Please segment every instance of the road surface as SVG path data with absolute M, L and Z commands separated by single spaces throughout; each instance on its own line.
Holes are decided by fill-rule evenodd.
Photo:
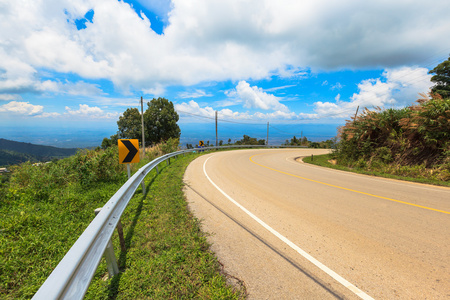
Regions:
M 210 234 L 209 241 L 227 273 L 243 282 L 251 299 L 450 299 L 450 188 L 432 186 L 355 174 L 318 167 L 296 161 L 297 157 L 323 154 L 327 150 L 297 149 L 265 149 L 261 150 L 244 150 L 212 153 L 200 157 L 190 164 L 185 173 L 186 193 L 190 209 L 202 222 L 202 229 Z

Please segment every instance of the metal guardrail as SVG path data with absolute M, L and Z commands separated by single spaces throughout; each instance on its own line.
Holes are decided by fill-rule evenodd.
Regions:
M 101 210 L 66 254 L 34 296 L 31 298 L 37 300 L 60 299 L 83 299 L 108 244 L 119 221 L 122 214 L 138 187 L 143 181 L 147 174 L 155 168 L 162 162 L 171 158 L 179 155 L 196 151 L 235 148 L 267 148 L 296 147 L 294 146 L 272 146 L 258 145 L 254 146 L 244 145 L 233 145 L 228 146 L 197 148 L 179 151 L 170 153 L 157 158 L 141 168 L 114 194 Z

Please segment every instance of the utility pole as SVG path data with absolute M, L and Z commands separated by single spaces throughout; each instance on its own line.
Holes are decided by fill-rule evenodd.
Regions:
M 269 145 L 269 122 L 267 122 L 267 134 L 266 145 Z
M 146 156 L 145 155 L 145 143 L 144 126 L 144 120 L 143 103 L 143 98 L 141 95 L 141 113 L 142 129 L 142 144 L 143 150 L 142 157 Z
M 354 118 L 355 121 L 356 119 L 356 117 L 359 109 L 359 105 L 358 105 Z
M 216 148 L 218 145 L 218 111 L 215 111 L 215 122 L 216 138 Z

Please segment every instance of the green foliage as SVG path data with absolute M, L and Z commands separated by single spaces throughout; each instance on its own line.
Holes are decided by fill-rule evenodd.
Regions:
M 161 149 L 164 153 L 168 153 L 175 152 L 179 150 L 178 146 L 179 144 L 179 139 L 177 138 L 169 138 L 166 142 L 161 144 Z
M 266 142 L 265 139 L 262 139 L 258 140 L 255 138 L 251 138 L 250 136 L 244 135 L 243 134 L 243 139 L 239 140 L 234 143 L 237 145 L 265 145 Z M 231 142 L 231 140 L 228 141 Z
M 450 98 L 444 99 L 435 95 L 431 99 L 425 98 L 418 100 L 418 104 L 407 108 L 370 111 L 366 109 L 362 114 L 352 121 L 348 121 L 346 125 L 340 129 L 340 141 L 337 145 L 336 157 L 339 164 L 354 167 L 373 169 L 390 164 L 400 166 L 416 166 L 421 165 L 433 169 L 439 169 L 442 174 L 446 174 L 446 166 L 450 160 Z
M 0 299 L 30 299 L 92 220 L 94 216 L 94 209 L 103 206 L 128 178 L 123 166 L 118 163 L 117 145 L 104 150 L 83 150 L 73 156 L 46 164 L 34 165 L 29 162 L 11 168 L 11 173 L 1 174 L 0 188 Z M 151 267 L 155 276 L 152 280 L 162 285 L 155 289 L 155 295 L 162 296 L 157 292 L 166 288 L 165 278 L 174 278 L 168 293 L 174 298 L 185 297 L 182 290 L 190 288 L 189 295 L 198 295 L 205 298 L 217 298 L 222 292 L 232 299 L 237 297 L 225 284 L 225 280 L 217 271 L 217 262 L 209 252 L 208 247 L 196 221 L 191 218 L 182 197 L 181 179 L 186 164 L 181 167 L 172 171 L 159 181 L 154 178 L 147 178 L 147 185 L 152 191 L 151 205 L 144 208 L 149 210 L 147 219 L 143 220 L 136 214 L 148 200 L 135 196 L 134 202 L 124 216 L 124 230 L 128 238 L 128 253 L 117 253 L 122 265 L 126 265 L 127 271 L 120 286 L 116 281 L 103 282 L 106 272 L 105 262 L 101 263 L 87 298 L 115 298 L 133 299 L 152 296 L 142 296 L 142 288 L 135 279 L 149 279 L 149 273 L 141 273 L 143 267 Z M 132 171 L 167 151 L 174 151 L 179 142 L 172 138 L 167 144 L 148 149 L 145 160 L 132 166 Z M 161 245 L 155 248 L 162 249 L 156 262 L 147 266 L 147 258 L 153 256 L 153 245 Z M 158 220 L 176 222 L 171 225 L 163 222 L 157 226 L 157 232 L 150 237 L 149 234 Z M 158 278 L 159 267 L 165 267 L 167 274 Z M 167 182 L 172 182 L 172 178 L 177 178 L 174 186 L 163 186 Z M 162 241 L 156 240 L 170 233 L 175 233 Z M 173 163 L 168 167 L 161 166 L 160 171 L 170 170 Z M 119 288 L 123 296 L 115 294 L 115 287 Z M 121 250 L 115 240 L 116 252 Z M 156 184 L 150 185 L 154 179 Z M 125 295 L 135 295 L 130 298 Z
M 12 141 L 0 138 L 0 166 L 4 166 L 9 165 L 22 163 L 28 161 L 36 162 L 41 161 L 49 161 L 55 158 L 60 158 L 67 157 L 76 153 L 78 149 L 72 148 L 60 148 L 49 146 L 35 145 L 35 144 Z
M 155 98 L 147 103 L 148 107 L 144 114 L 144 129 L 146 146 L 155 144 L 166 141 L 170 138 L 179 139 L 181 131 L 177 123 L 179 116 L 175 110 L 172 102 L 164 98 Z M 117 136 L 111 136 L 110 142 L 106 137 L 102 146 L 108 147 L 109 144 L 117 144 L 117 139 L 114 143 L 114 138 L 127 139 L 137 139 L 142 140 L 142 118 L 138 108 L 128 108 L 120 118 L 119 116 L 118 127 L 118 132 Z
M 404 166 L 396 164 L 383 163 L 378 161 L 367 162 L 362 159 L 352 163 L 352 168 L 336 163 L 336 153 L 331 154 L 319 155 L 313 157 L 303 157 L 304 162 L 335 169 L 364 174 L 410 181 L 446 186 L 450 186 L 450 164 L 445 165 L 441 165 L 435 168 L 427 168 L 423 165 Z
M 117 122 L 118 128 L 118 137 L 121 139 L 137 139 L 142 140 L 142 125 L 141 114 L 137 108 L 128 108 L 119 118 Z
M 433 69 L 429 71 L 429 74 L 434 74 L 436 75 L 432 76 L 431 81 L 435 83 L 435 86 L 432 87 L 432 93 L 436 93 L 445 98 L 446 98 L 450 97 L 450 57 L 445 61 L 443 62 L 438 65 Z
M 122 272 L 114 278 L 107 281 L 102 280 L 106 272 L 106 268 L 103 261 L 84 299 L 236 299 L 243 298 L 240 292 L 228 287 L 225 279 L 220 273 L 220 265 L 210 250 L 204 234 L 200 230 L 200 223 L 192 216 L 187 208 L 183 192 L 183 174 L 186 167 L 197 155 L 190 155 L 172 161 L 169 167 L 161 166 L 159 176 L 154 171 L 147 177 L 146 184 L 149 190 L 146 196 L 138 194 L 131 200 L 129 206 L 122 217 L 127 249 L 125 253 L 120 251 L 120 247 L 116 247 L 116 256 L 120 257 L 119 264 Z M 116 235 L 112 244 L 118 245 Z
M 170 138 L 179 139 L 181 131 L 177 124 L 179 117 L 172 102 L 164 98 L 153 98 L 148 104 L 148 109 L 144 113 L 144 122 L 146 130 L 145 140 L 150 144 L 154 144 L 166 141 Z
M 39 158 L 33 155 L 18 152 L 9 150 L 1 150 L 0 148 L 0 166 L 6 166 L 10 165 L 19 164 L 27 161 L 38 162 Z

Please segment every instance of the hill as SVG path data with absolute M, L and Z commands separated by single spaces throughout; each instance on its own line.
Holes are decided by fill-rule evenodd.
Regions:
M 73 148 L 59 148 L 51 146 L 35 145 L 35 144 L 20 142 L 13 141 L 0 138 L 0 166 L 22 163 L 22 162 L 31 161 L 35 162 L 40 161 L 47 161 L 56 158 L 62 158 L 70 156 L 75 154 L 79 149 Z

